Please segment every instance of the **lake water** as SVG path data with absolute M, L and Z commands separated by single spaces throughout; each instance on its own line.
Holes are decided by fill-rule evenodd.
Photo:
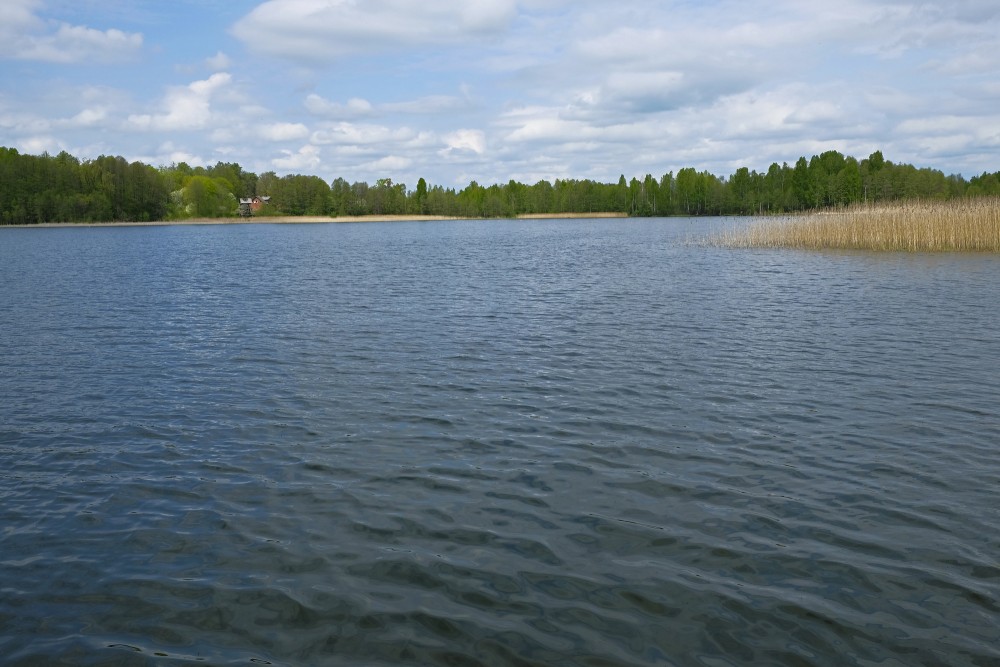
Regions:
M 0 658 L 4 665 L 880 665 L 999 665 L 1000 656 L 1000 256 L 737 251 L 691 242 L 727 220 L 651 219 L 23 229 L 0 229 Z

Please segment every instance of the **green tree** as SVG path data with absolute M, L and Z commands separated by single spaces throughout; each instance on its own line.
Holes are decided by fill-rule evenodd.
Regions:
M 418 179 L 414 197 L 415 201 L 415 212 L 419 214 L 426 214 L 427 194 L 427 184 L 424 178 L 422 177 Z
M 677 173 L 676 184 L 676 196 L 680 212 L 686 215 L 702 215 L 705 211 L 705 205 L 706 193 L 702 176 L 693 168 L 681 168 Z
M 659 186 L 658 195 L 659 201 L 657 215 L 669 215 L 676 212 L 674 205 L 674 177 L 673 172 L 667 172 L 661 177 Z
M 876 150 L 869 156 L 868 161 L 872 172 L 877 172 L 881 170 L 885 164 L 884 156 L 880 150 Z
M 733 175 L 729 181 L 730 192 L 735 212 L 742 214 L 752 213 L 756 203 L 753 196 L 751 175 L 749 169 L 745 167 L 740 167 Z
M 195 175 L 190 177 L 183 190 L 183 201 L 185 205 L 185 211 L 189 216 L 206 218 L 225 217 L 235 215 L 237 204 L 236 198 L 229 190 L 229 182 L 221 178 L 214 178 L 204 175 Z
M 789 204 L 792 209 L 799 210 L 809 207 L 811 204 L 811 193 L 808 163 L 805 157 L 800 157 L 796 162 L 791 175 L 791 190 L 789 200 Z
M 843 167 L 837 174 L 836 203 L 840 205 L 845 205 L 858 202 L 862 199 L 862 181 L 860 168 L 857 160 L 852 157 L 846 159 Z
M 338 177 L 330 184 L 330 215 L 335 216 L 340 216 L 347 215 L 350 208 L 352 195 L 350 184 L 344 178 Z

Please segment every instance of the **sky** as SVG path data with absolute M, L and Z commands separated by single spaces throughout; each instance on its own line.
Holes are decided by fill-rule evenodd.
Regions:
M 888 160 L 969 176 L 1000 170 L 1000 2 L 993 0 L 892 1 L 888 0 L 419 0 L 1 0 L 0 5 L 0 144 L 30 154 L 67 152 L 82 159 L 114 154 L 158 166 L 238 162 L 246 171 L 306 174 L 372 183 L 383 177 L 414 188 L 419 178 L 443 187 L 561 179 L 589 179 L 606 182 L 693 167 L 726 177 L 742 166 L 758 170 L 830 150 L 862 158 L 880 149 Z

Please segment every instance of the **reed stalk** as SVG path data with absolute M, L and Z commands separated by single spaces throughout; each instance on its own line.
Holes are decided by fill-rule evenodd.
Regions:
M 754 248 L 847 249 L 884 251 L 929 252 L 1000 252 L 1000 198 L 964 198 L 938 202 L 916 201 L 887 204 L 864 204 L 834 211 L 818 212 L 797 217 L 762 221 L 742 230 L 728 232 L 713 239 L 721 246 Z

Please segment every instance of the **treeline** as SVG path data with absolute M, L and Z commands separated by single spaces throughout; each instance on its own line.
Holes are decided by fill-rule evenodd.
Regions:
M 15 150 L 0 147 L 0 224 L 27 224 L 60 221 L 104 221 L 121 220 L 150 221 L 165 218 L 169 209 L 169 194 L 163 174 L 156 169 L 137 162 L 129 163 L 122 158 L 103 157 L 83 162 L 64 152 L 54 157 L 22 155 Z
M 385 178 L 372 185 L 338 178 L 329 183 L 317 176 L 245 172 L 238 164 L 220 162 L 211 167 L 192 167 L 183 163 L 158 168 L 114 156 L 82 161 L 64 152 L 56 156 L 22 155 L 12 148 L 0 148 L 0 224 L 31 224 L 53 222 L 140 221 L 238 216 L 240 198 L 269 195 L 270 201 L 261 214 L 298 216 L 399 215 L 431 215 L 465 217 L 512 217 L 524 214 L 590 213 L 618 212 L 633 216 L 756 214 L 782 213 L 846 205 L 863 201 L 875 202 L 910 199 L 945 200 L 960 197 L 1000 195 L 1000 172 L 969 178 L 887 161 L 879 150 L 861 161 L 832 150 L 792 164 L 773 164 L 764 172 L 741 168 L 727 178 L 688 167 L 656 178 L 649 174 L 628 181 L 623 174 L 616 183 L 566 179 L 527 185 L 513 181 L 485 186 L 474 181 L 461 190 L 428 185 L 422 177 L 413 189 Z

